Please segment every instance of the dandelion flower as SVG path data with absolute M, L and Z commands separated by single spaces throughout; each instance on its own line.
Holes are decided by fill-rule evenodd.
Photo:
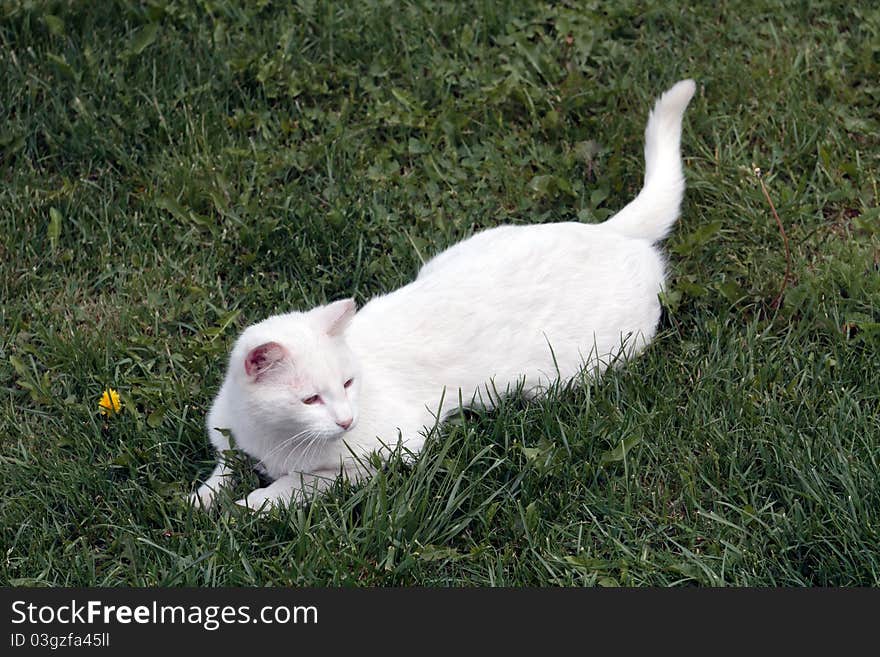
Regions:
M 104 391 L 99 404 L 101 414 L 107 416 L 111 416 L 121 411 L 121 405 L 119 395 L 117 391 L 111 388 L 104 390 Z

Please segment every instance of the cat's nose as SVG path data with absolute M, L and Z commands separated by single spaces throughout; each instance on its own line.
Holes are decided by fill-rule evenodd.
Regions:
M 354 418 L 349 418 L 343 421 L 336 421 L 336 424 L 344 430 L 348 430 L 351 425 L 352 425 L 353 419 Z

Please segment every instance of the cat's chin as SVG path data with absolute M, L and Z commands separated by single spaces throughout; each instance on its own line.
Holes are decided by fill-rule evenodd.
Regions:
M 353 423 L 348 429 L 340 429 L 331 431 L 326 434 L 328 440 L 337 441 L 345 438 L 350 433 L 355 426 Z
M 318 440 L 328 442 L 334 442 L 342 439 L 352 431 L 356 425 L 354 422 L 348 429 L 336 428 L 338 427 L 330 428 L 315 429 L 311 432 L 312 436 Z

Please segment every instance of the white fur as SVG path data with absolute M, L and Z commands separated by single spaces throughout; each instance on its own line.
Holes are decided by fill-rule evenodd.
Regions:
M 391 293 L 372 299 L 356 314 L 353 300 L 343 300 L 308 311 L 273 316 L 244 330 L 232 351 L 227 375 L 207 418 L 209 438 L 221 455 L 216 469 L 192 499 L 207 507 L 230 479 L 222 453 L 232 447 L 224 431 L 233 436 L 235 447 L 253 457 L 274 483 L 251 493 L 237 503 L 253 508 L 303 499 L 324 488 L 341 474 L 353 479 L 370 474 L 365 457 L 402 442 L 408 451 L 419 453 L 428 430 L 463 404 L 491 407 L 499 396 L 519 388 L 531 396 L 557 381 L 568 381 L 583 372 L 596 375 L 616 359 L 632 357 L 653 338 L 660 315 L 658 294 L 664 283 L 664 259 L 654 243 L 665 237 L 677 218 L 684 189 L 680 152 L 681 119 L 696 85 L 685 79 L 661 96 L 649 118 L 645 134 L 646 175 L 642 192 L 618 214 L 600 225 L 573 223 L 497 227 L 478 234 L 446 250 L 424 265 L 415 281 Z M 323 403 L 305 404 L 319 394 Z

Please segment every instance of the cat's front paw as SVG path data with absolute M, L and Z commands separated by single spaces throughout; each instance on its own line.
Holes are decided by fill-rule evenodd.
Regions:
M 261 488 L 253 491 L 243 498 L 236 501 L 235 505 L 260 513 L 266 513 L 276 506 L 279 500 L 267 492 L 265 488 Z
M 216 496 L 216 492 L 214 489 L 203 484 L 194 492 L 187 497 L 188 504 L 194 507 L 206 510 L 210 508 L 213 504 Z

